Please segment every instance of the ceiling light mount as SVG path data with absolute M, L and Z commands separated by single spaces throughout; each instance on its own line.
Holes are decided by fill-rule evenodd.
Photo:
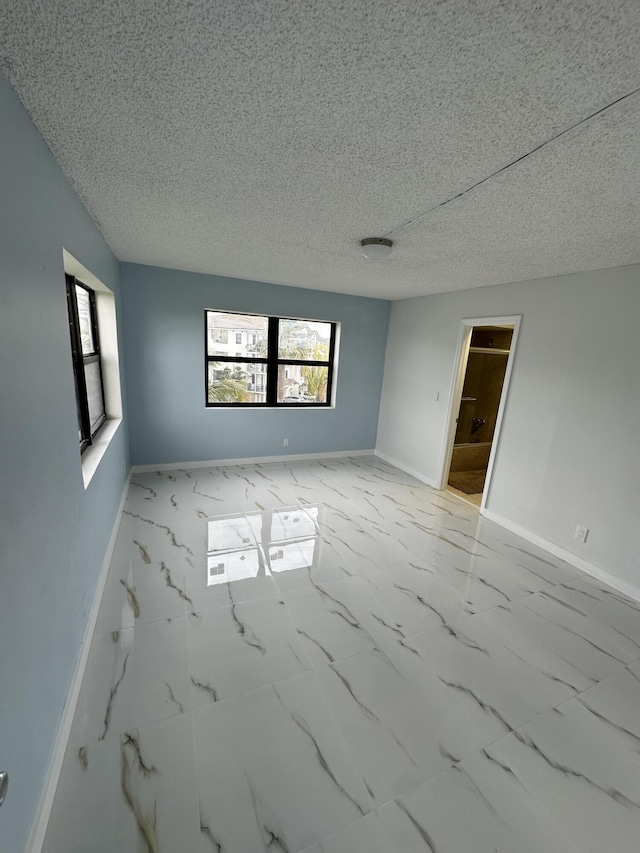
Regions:
M 362 253 L 368 260 L 381 260 L 387 257 L 391 252 L 394 243 L 390 239 L 382 237 L 369 237 L 361 240 L 360 244 Z

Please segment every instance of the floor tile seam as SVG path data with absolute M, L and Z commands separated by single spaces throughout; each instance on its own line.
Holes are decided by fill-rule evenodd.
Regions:
M 627 670 L 632 666 L 636 664 L 640 661 L 640 657 L 634 661 L 628 663 L 616 662 L 611 671 L 601 678 L 599 678 L 587 687 L 582 690 L 576 691 L 574 695 L 554 706 L 553 710 L 571 699 L 580 699 L 584 694 L 602 685 L 610 679 L 619 675 L 622 670 Z
M 195 712 L 197 709 L 193 708 L 188 712 L 191 716 L 190 729 L 190 737 L 193 762 L 192 766 L 193 772 L 193 781 L 196 797 L 196 808 L 198 819 L 198 827 L 202 835 L 202 819 L 201 796 L 201 791 L 200 774 L 198 768 L 198 746 L 196 742 L 196 731 Z
M 416 631 L 408 631 L 404 624 L 400 625 L 390 616 L 391 619 L 403 636 L 399 638 L 393 638 L 385 642 L 401 642 L 404 640 L 408 640 L 419 634 L 426 633 L 444 627 L 452 627 L 475 614 L 470 614 L 459 618 L 443 620 L 441 616 L 442 622 L 440 623 L 434 623 L 434 625 L 429 627 L 423 627 Z
M 434 577 L 445 585 L 451 593 L 451 594 L 459 603 L 463 603 L 474 609 L 459 619 L 452 621 L 461 621 L 462 618 L 468 618 L 488 611 L 501 606 L 507 606 L 522 600 L 536 593 L 530 593 L 516 599 L 508 599 L 504 605 L 497 605 L 495 604 L 484 607 L 477 608 L 477 606 L 472 604 L 463 594 L 438 573 L 434 572 Z
M 378 603 L 392 625 L 396 624 L 391 614 L 382 600 L 378 600 L 378 596 L 374 596 L 376 603 Z M 363 631 L 375 647 L 379 645 L 366 627 L 358 620 L 358 626 L 359 630 Z M 326 585 L 343 583 L 344 581 L 359 577 L 357 574 L 349 578 L 341 579 L 337 581 L 329 581 Z M 295 622 L 292 617 L 287 604 L 283 597 L 284 603 L 290 618 L 293 622 L 296 632 L 298 632 Z M 295 593 L 299 590 L 309 589 L 305 586 L 296 589 L 286 591 Z M 318 589 L 318 584 L 311 582 L 311 588 Z M 398 627 L 399 632 L 403 630 Z M 354 655 L 349 655 L 346 657 L 351 657 Z M 330 613 L 334 611 L 326 611 Z M 321 617 L 313 617 L 315 619 Z M 336 661 L 328 661 L 331 663 Z M 346 607 L 348 605 L 342 605 Z
M 431 627 L 421 628 L 420 630 L 407 633 L 402 628 L 404 635 L 404 640 L 409 641 L 418 636 L 424 634 L 428 634 L 434 631 L 444 628 L 451 628 L 462 627 L 462 623 L 463 623 L 472 616 L 478 615 L 474 613 L 457 619 L 447 620 L 442 623 L 436 623 Z M 401 642 L 401 640 L 397 640 L 397 642 Z
M 279 603 L 283 605 L 285 614 L 286 614 L 288 621 L 288 626 L 293 634 L 299 637 L 299 635 L 295 623 L 287 606 L 284 596 L 278 591 L 274 598 Z M 301 650 L 304 654 L 305 658 L 311 667 L 311 663 L 305 650 L 301 645 Z M 238 606 L 245 602 L 235 602 Z M 281 628 L 281 623 L 279 622 L 277 627 Z
M 185 614 L 185 626 L 188 636 L 189 630 L 196 632 L 204 628 L 206 623 L 215 621 L 214 617 L 224 611 L 232 612 L 234 608 L 253 603 L 258 602 L 270 601 L 275 602 L 279 601 L 279 597 L 276 593 L 255 598 L 238 601 L 229 600 L 231 601 L 221 604 L 208 610 L 198 610 L 190 611 Z M 189 622 L 189 619 L 198 620 Z
M 194 706 L 190 711 L 196 711 L 199 709 L 215 705 L 218 706 L 223 703 L 249 696 L 251 694 L 288 681 L 299 678 L 307 674 L 315 674 L 317 669 L 318 670 L 331 664 L 323 664 L 314 666 L 309 662 L 308 668 L 284 677 L 278 677 L 216 699 Z M 189 678 L 192 674 L 190 663 L 189 666 Z
M 640 603 L 629 598 L 622 593 L 615 591 L 617 595 L 624 599 L 623 601 L 617 601 L 615 597 L 612 599 L 614 603 L 632 610 L 636 613 L 640 622 Z M 595 581 L 605 587 L 605 595 L 611 588 L 606 584 L 582 572 L 580 576 L 573 583 L 580 583 L 587 586 L 587 590 L 596 591 L 600 592 L 599 588 L 585 579 L 591 577 L 591 581 Z M 559 584 L 555 584 L 554 588 L 577 592 L 587 592 L 580 589 L 576 590 L 575 587 L 569 586 L 566 581 Z M 608 604 L 610 600 L 606 598 L 602 600 L 597 600 L 602 604 Z
M 469 604 L 468 600 L 464 597 L 462 593 L 449 583 L 448 580 L 443 577 L 436 570 L 430 571 L 433 567 L 430 563 L 428 569 L 435 579 L 441 581 L 458 601 Z M 414 568 L 417 568 L 410 563 L 408 564 Z M 420 560 L 419 562 L 428 562 L 425 560 Z M 417 569 L 420 571 L 424 571 L 424 569 Z
M 364 571 L 363 574 L 369 574 L 376 571 L 389 571 L 402 566 L 411 565 L 412 562 L 417 562 L 418 560 L 407 559 L 402 561 L 394 562 L 392 565 L 378 566 L 369 570 Z M 414 554 L 411 552 L 408 556 L 410 557 Z
M 132 570 L 142 568 L 148 569 L 150 570 L 156 567 L 160 570 L 162 562 L 168 566 L 173 567 L 169 564 L 183 563 L 186 562 L 186 557 L 177 557 L 172 560 L 157 560 L 150 563 L 143 562 L 135 565 L 131 564 L 119 566 L 115 563 L 111 562 L 109 566 L 108 574 L 112 574 L 112 571 Z
M 194 612 L 204 621 L 223 608 L 228 607 L 255 602 L 278 597 L 281 594 L 277 588 L 272 592 L 267 592 L 254 595 L 248 598 L 244 598 L 236 601 L 228 600 L 215 605 L 211 604 L 196 610 L 186 612 L 186 617 L 192 616 Z
M 441 683 L 446 684 L 433 664 L 428 660 L 424 658 L 419 649 L 413 649 L 418 655 L 422 664 L 433 678 Z M 408 681 L 419 689 L 422 694 L 429 695 L 430 692 L 424 682 L 415 678 L 410 675 L 406 675 L 403 671 L 402 676 Z M 505 720 L 504 722 L 510 731 L 497 737 L 486 744 L 488 745 L 512 733 L 516 730 L 513 726 Z M 378 647 L 381 652 L 385 654 L 384 647 Z M 465 759 L 459 759 L 454 763 L 458 763 Z M 429 633 L 427 631 L 420 633 Z M 540 713 L 548 713 L 546 711 Z M 574 698 L 573 696 L 568 698 Z
M 341 656 L 332 660 L 327 660 L 326 662 L 315 665 L 311 664 L 311 671 L 319 670 L 325 667 L 331 667 L 344 661 L 350 660 L 358 655 L 365 654 L 379 648 L 380 644 L 376 643 L 364 628 L 362 630 L 365 632 L 371 641 L 371 648 L 361 650 Z M 296 627 L 296 631 L 298 634 L 298 630 Z
M 601 616 L 587 614 L 584 617 L 589 625 L 593 624 L 600 628 L 609 629 L 620 635 L 625 640 L 635 646 L 639 647 L 638 643 L 618 631 L 616 627 L 609 621 L 604 620 Z M 619 661 L 623 666 L 628 666 L 640 659 L 640 656 L 634 658 L 629 661 Z M 618 661 L 620 660 L 609 652 L 601 651 L 605 655 Z M 534 615 L 539 616 L 536 610 L 531 610 Z M 557 604 L 561 606 L 565 603 L 558 600 Z M 562 628 L 562 625 L 555 626 Z M 540 590 L 543 592 L 549 590 Z M 555 585 L 559 587 L 560 585 Z
M 460 591 L 455 589 L 449 582 L 449 580 L 443 576 L 433 563 L 428 558 L 422 557 L 420 558 L 416 558 L 414 562 L 427 564 L 428 570 L 434 577 L 440 580 L 455 594 L 459 597 L 461 597 Z M 412 563 L 408 564 L 412 566 Z
M 520 728 L 532 722 L 539 717 L 551 712 L 555 708 L 550 708 L 542 712 L 538 712 L 529 720 L 520 727 L 514 727 L 507 723 L 509 730 L 488 741 L 481 747 L 470 752 L 462 757 L 451 762 L 451 766 L 459 764 L 482 750 L 515 733 Z M 423 694 L 430 693 L 423 682 L 402 672 L 402 677 L 419 690 Z M 440 680 L 438 673 L 431 663 L 423 658 L 417 650 L 423 664 L 436 679 Z M 386 655 L 383 645 L 377 645 L 374 649 Z M 316 668 L 319 669 L 329 666 L 333 668 L 333 664 L 326 664 Z M 559 705 L 576 697 L 572 696 L 557 704 Z M 424 779 L 416 785 L 420 785 L 430 779 Z M 365 654 L 368 652 L 360 652 L 350 657 L 354 657 L 360 654 Z M 443 771 L 438 771 L 437 775 Z
M 225 700 L 214 698 L 214 702 L 209 702 L 202 705 L 194 705 L 194 691 L 198 689 L 194 681 L 195 676 L 192 665 L 193 653 L 189 639 L 187 630 L 185 625 L 185 638 L 187 665 L 187 673 L 188 681 L 187 686 L 192 713 L 199 708 L 204 707 L 210 704 L 216 704 Z M 193 731 L 194 739 L 195 740 L 195 731 Z M 195 750 L 195 742 L 194 743 Z
M 513 726 L 505 720 L 505 724 L 509 727 L 510 731 L 490 741 L 488 741 L 484 748 L 512 734 L 540 717 L 549 713 L 566 702 L 578 697 L 579 693 L 574 690 L 574 688 L 569 688 L 575 691 L 572 695 L 560 701 L 543 711 L 534 711 L 532 717 L 520 726 Z M 414 649 L 420 657 L 422 663 L 437 680 L 442 682 L 442 679 L 438 671 L 432 663 L 423 656 L 419 648 Z M 404 676 L 424 691 L 425 687 L 409 676 Z M 413 638 L 419 634 L 425 634 L 429 633 L 429 629 L 412 635 Z M 501 644 L 499 650 L 510 651 L 507 647 Z M 589 686 L 586 690 L 590 689 L 602 682 L 598 682 Z M 405 638 L 410 641 L 411 637 Z M 605 677 L 610 677 L 610 674 Z M 529 711 L 534 710 L 530 708 Z M 459 761 L 465 760 L 464 758 Z M 580 691 L 581 693 L 586 691 Z
M 452 627 L 460 626 L 462 628 L 463 624 L 476 616 L 486 616 L 494 610 L 503 609 L 505 605 L 494 605 L 494 606 L 476 611 L 471 614 L 444 622 L 442 626 L 437 625 L 430 629 L 424 629 L 405 635 L 405 639 L 409 640 L 414 637 L 445 626 Z M 640 657 L 627 662 L 621 661 L 609 654 L 606 655 L 617 662 L 613 665 L 615 671 L 622 667 L 628 667 L 640 661 Z M 585 689 L 587 690 L 609 677 L 608 673 L 604 678 L 600 679 Z M 533 596 L 525 596 L 524 599 L 518 599 L 511 603 L 518 603 Z M 506 645 L 502 643 L 501 647 L 510 652 L 510 648 Z M 500 630 L 500 635 L 495 638 L 498 640 L 506 633 Z M 576 695 L 586 691 L 577 691 Z M 606 626 L 608 623 L 600 623 Z M 535 611 L 530 611 L 535 615 Z M 537 593 L 532 594 L 537 596 Z
M 318 670 L 332 667 L 332 662 L 318 666 L 309 671 L 313 676 L 326 708 L 330 714 L 333 728 L 342 743 L 342 756 L 348 756 L 350 768 L 355 778 L 361 782 L 370 805 L 363 817 L 375 811 L 376 806 L 372 795 L 357 762 L 356 757 L 347 737 L 344 732 L 333 703 L 318 674 Z M 293 675 L 288 679 L 281 679 L 270 684 L 278 696 L 276 685 L 295 678 L 299 678 L 305 674 Z M 321 839 L 314 843 L 321 843 Z
M 416 783 L 411 785 L 405 790 L 393 796 L 381 803 L 374 806 L 370 813 L 375 813 L 377 817 L 381 817 L 378 814 L 379 810 L 396 801 L 406 796 L 415 790 L 431 782 L 440 776 L 448 773 L 462 762 L 455 762 L 447 763 L 446 767 L 437 771 L 436 773 Z
M 343 832 L 348 830 L 355 824 L 372 814 L 375 814 L 376 810 L 375 808 L 361 817 L 357 818 L 344 826 L 324 836 L 314 843 L 306 847 L 299 851 L 295 851 L 295 853 L 311 853 L 321 847 L 324 851 L 324 844 L 335 836 L 337 836 Z M 390 841 L 385 832 L 385 840 Z M 396 853 L 389 848 L 388 847 L 389 853 Z
M 306 663 L 306 667 L 303 672 L 313 671 L 314 667 L 301 641 L 299 633 L 288 609 L 286 603 L 278 591 L 276 594 L 248 600 L 235 602 L 217 607 L 211 612 L 216 613 L 226 608 L 230 610 L 235 607 L 244 604 L 256 601 L 264 601 L 266 598 L 283 604 L 288 621 L 288 626 L 291 632 L 298 640 L 300 644 L 299 652 L 301 652 Z M 189 652 L 191 645 L 189 641 L 189 625 L 185 622 L 186 633 L 187 659 L 188 670 L 190 680 L 194 675 L 192 668 L 192 662 L 193 654 Z M 242 695 L 248 692 L 285 679 L 274 679 L 267 682 L 254 688 L 250 688 L 246 691 L 240 691 L 232 696 Z M 288 677 L 294 677 L 302 673 L 298 673 Z M 286 643 L 286 639 L 283 635 L 283 642 Z M 224 700 L 215 700 L 213 704 L 219 701 L 225 701 Z M 297 651 L 294 655 L 297 659 Z M 277 627 L 280 628 L 280 622 Z M 232 697 L 223 697 L 226 699 Z
M 176 562 L 180 560 L 186 560 L 186 557 L 174 557 L 170 558 L 161 558 L 158 560 L 153 560 L 150 564 L 143 560 L 139 562 L 124 564 L 114 563 L 110 564 L 109 573 L 114 572 L 131 569 L 133 570 L 151 566 L 163 562 L 167 564 Z
M 566 685 L 573 691 L 573 695 L 561 701 L 543 713 L 547 713 L 573 698 L 577 698 L 584 693 L 603 683 L 621 670 L 627 668 L 637 662 L 640 658 L 633 661 L 628 662 L 621 661 L 609 654 L 605 653 L 609 657 L 615 662 L 611 664 L 611 670 L 601 677 L 594 679 L 593 676 L 589 676 L 580 671 L 576 665 L 572 664 L 567 661 L 563 661 L 574 670 L 580 676 L 593 682 L 583 689 L 579 690 L 571 685 Z M 502 648 L 510 651 L 508 646 L 503 645 Z M 543 675 L 547 674 L 539 670 Z
M 571 592 L 576 590 L 572 587 L 567 585 L 566 580 L 565 582 L 557 583 L 550 587 L 544 590 L 544 591 L 548 593 L 554 590 L 563 590 Z M 584 583 L 583 578 L 578 578 L 576 582 Z M 592 617 L 588 613 L 585 617 L 590 619 L 597 617 Z M 557 603 L 568 603 L 566 602 L 561 602 L 561 601 Z M 638 615 L 640 619 L 640 611 Z M 580 592 L 580 590 L 577 591 Z
M 469 758 L 481 753 L 491 746 L 494 746 L 504 740 L 515 737 L 517 741 L 530 751 L 528 746 L 523 742 L 527 737 L 527 733 L 523 730 L 543 717 L 551 714 L 557 711 L 560 706 L 576 700 L 578 696 L 574 696 L 567 699 L 530 721 L 515 729 L 510 733 L 472 754 Z M 513 775 L 524 788 L 535 804 L 535 807 L 546 814 L 550 812 L 549 807 L 539 793 L 524 785 L 515 772 L 508 759 L 503 759 L 505 764 Z M 583 835 L 582 830 L 575 830 L 579 835 L 580 839 L 587 844 L 590 840 L 589 836 Z M 579 774 L 577 778 L 567 777 L 573 782 L 579 781 Z M 557 812 L 553 809 L 552 813 L 555 817 Z M 462 769 L 467 776 L 464 766 Z M 464 762 L 469 759 L 463 759 Z
M 522 595 L 510 599 L 504 592 L 503 594 L 507 600 L 499 605 L 492 605 L 487 608 L 479 608 L 471 615 L 476 615 L 479 613 L 485 612 L 500 606 L 507 607 L 521 603 L 530 598 L 539 595 L 542 590 L 533 590 L 535 591 L 523 593 Z
M 136 627 L 141 628 L 145 628 L 148 626 L 155 626 L 164 623 L 172 626 L 181 623 L 181 635 L 186 648 L 186 632 L 188 613 L 182 615 L 163 618 L 128 628 L 121 628 L 116 631 L 106 631 L 99 634 L 94 633 L 92 640 L 96 637 L 104 638 L 111 635 L 114 645 L 117 643 L 120 637 L 114 640 L 113 635 L 117 633 L 119 635 L 127 631 L 135 632 L 131 648 L 127 651 L 127 656 L 134 651 L 135 641 L 135 633 Z M 90 652 L 90 657 L 94 650 L 93 648 Z
M 384 817 L 377 812 L 389 805 L 406 796 L 421 787 L 435 781 L 440 775 L 450 775 L 452 771 L 456 770 L 464 774 L 474 788 L 477 786 L 472 777 L 467 773 L 466 769 L 460 766 L 460 761 L 431 778 L 415 786 L 408 791 L 401 794 L 393 798 L 381 805 L 377 807 L 375 811 L 376 817 L 381 823 L 381 827 L 386 839 L 389 843 L 393 843 L 391 838 L 385 827 Z M 538 848 L 535 849 L 530 846 L 526 838 L 523 838 L 521 834 L 516 830 L 503 821 L 510 834 L 516 837 L 520 844 L 525 843 L 527 848 L 519 847 L 523 853 L 536 853 Z M 486 802 L 490 808 L 494 808 L 488 796 Z M 540 807 L 544 809 L 544 804 L 540 803 L 536 800 Z M 585 839 L 580 835 L 581 841 Z M 424 828 L 428 831 L 428 827 Z M 499 817 L 499 812 L 496 811 Z M 479 754 L 478 752 L 473 755 Z M 528 789 L 525 790 L 529 793 Z M 306 851 L 301 852 L 306 853 Z
M 134 625 L 128 626 L 121 626 L 117 628 L 109 630 L 94 631 L 92 638 L 100 638 L 118 633 L 119 634 L 125 631 L 134 631 L 138 628 L 157 624 L 163 622 L 168 622 L 179 619 L 186 619 L 190 614 L 186 610 L 186 606 L 183 613 L 167 617 L 167 616 L 142 622 L 136 619 Z M 182 603 L 184 607 L 185 602 Z
M 301 648 L 308 663 L 311 671 L 315 670 L 326 663 L 314 667 L 301 635 L 287 603 L 284 595 L 282 595 L 282 599 L 287 615 L 295 633 L 299 640 Z M 369 636 L 368 632 L 363 628 L 367 636 Z M 326 653 L 323 648 L 322 650 L 325 655 Z M 335 662 L 330 660 L 329 663 Z M 313 583 L 312 586 L 316 587 Z
M 85 739 L 83 743 L 77 747 L 74 745 L 76 752 L 84 748 L 88 749 L 103 744 L 107 746 L 113 746 L 119 738 L 126 734 L 138 733 L 152 726 L 157 726 L 165 722 L 193 714 L 194 708 L 189 708 L 182 711 L 149 719 L 140 724 L 133 725 L 121 730 L 110 730 L 104 737 L 100 736 L 95 736 L 89 739 Z M 71 745 L 71 737 L 68 745 Z
M 116 633 L 122 633 L 128 631 L 134 631 L 151 626 L 156 626 L 161 623 L 167 623 L 167 625 L 177 624 L 179 619 L 186 628 L 186 620 L 192 613 L 187 609 L 185 601 L 181 599 L 182 603 L 183 613 L 165 616 L 147 621 L 140 622 L 137 618 L 131 627 L 119 627 L 119 628 L 100 632 L 94 631 L 94 637 L 103 637 L 107 635 L 112 635 Z
M 262 541 L 256 541 L 256 547 L 260 549 L 265 557 L 266 558 L 268 550 L 279 545 L 287 546 L 292 544 L 299 545 L 312 539 L 314 539 L 320 534 L 310 534 L 281 539 L 271 540 L 267 545 Z M 245 550 L 252 546 L 247 546 L 244 548 L 233 549 L 234 551 Z M 274 572 L 270 569 L 272 576 L 279 574 L 279 572 Z M 215 552 L 208 552 L 208 556 L 217 553 Z
M 171 580 L 175 580 L 174 572 L 179 572 L 179 579 L 183 586 L 182 592 L 184 592 L 185 571 L 182 565 L 177 565 L 187 562 L 184 558 L 175 560 L 162 560 L 140 566 L 130 567 L 129 571 L 148 576 L 144 579 L 148 581 L 152 577 L 156 577 L 168 570 Z M 112 577 L 117 577 L 121 569 L 115 571 Z M 118 577 L 118 578 L 124 587 L 124 578 Z M 169 586 L 165 576 L 164 581 L 165 585 Z M 140 582 L 141 578 L 137 577 L 135 582 Z M 108 573 L 111 574 L 111 568 Z M 142 572 L 138 571 L 142 568 Z
M 443 773 L 447 773 L 456 768 L 460 762 L 451 762 L 445 761 L 445 767 L 432 774 L 428 773 L 424 778 L 417 782 L 408 784 L 406 788 L 387 800 L 377 805 L 375 803 L 369 813 L 377 813 L 379 809 L 405 796 L 417 788 L 422 786 L 431 782 Z
M 322 694 L 325 705 L 330 715 L 335 730 L 343 746 L 341 753 L 343 757 L 348 756 L 348 763 L 354 776 L 362 785 L 363 790 L 368 801 L 365 813 L 359 817 L 347 824 L 343 828 L 371 813 L 375 812 L 376 806 L 368 785 L 363 774 L 360 770 L 353 751 L 346 736 L 343 731 L 335 711 L 321 683 L 318 680 L 318 686 Z M 321 843 L 321 839 L 315 843 Z
M 308 669 L 285 677 L 267 681 L 263 683 L 211 700 L 193 706 L 189 711 L 194 714 L 201 712 L 208 708 L 218 708 L 232 702 L 246 699 L 250 699 L 253 694 L 273 688 L 277 684 L 287 682 L 293 679 L 299 678 L 312 670 Z

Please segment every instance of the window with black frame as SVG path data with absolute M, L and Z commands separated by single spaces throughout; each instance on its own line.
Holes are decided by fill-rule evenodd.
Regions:
M 326 407 L 331 406 L 337 324 L 333 322 L 287 318 L 206 310 L 205 314 L 206 406 L 294 407 L 299 406 Z
M 66 280 L 69 321 L 76 393 L 79 439 L 81 453 L 89 446 L 107 419 L 106 417 L 95 292 L 72 276 L 67 275 Z

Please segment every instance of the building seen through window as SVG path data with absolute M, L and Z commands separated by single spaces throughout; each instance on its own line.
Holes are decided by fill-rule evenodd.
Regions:
M 337 323 L 214 311 L 206 311 L 206 406 L 232 405 L 275 406 L 331 406 Z

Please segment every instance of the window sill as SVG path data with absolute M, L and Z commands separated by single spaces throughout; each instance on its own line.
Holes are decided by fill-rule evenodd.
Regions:
M 98 467 L 101 460 L 122 421 L 122 418 L 113 418 L 107 420 L 105 424 L 93 442 L 81 456 L 83 482 L 85 490 L 87 488 Z
M 205 405 L 206 411 L 240 411 L 244 410 L 251 411 L 314 411 L 318 412 L 323 411 L 332 411 L 336 409 L 336 404 L 328 406 L 306 406 L 302 405 L 278 406 L 250 405 L 243 406 L 241 405 L 217 405 L 213 406 L 209 405 Z

